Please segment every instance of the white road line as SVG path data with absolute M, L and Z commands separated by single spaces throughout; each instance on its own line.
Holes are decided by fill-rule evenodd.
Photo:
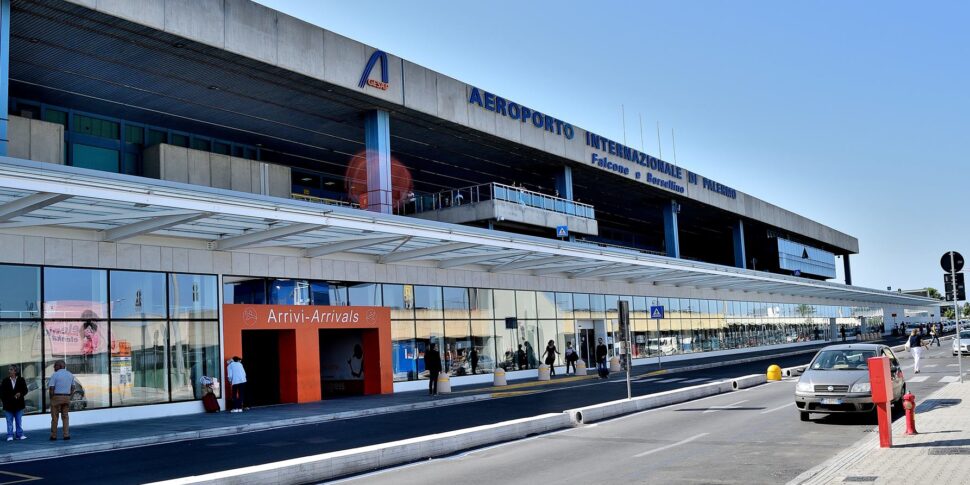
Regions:
M 723 406 L 712 406 L 707 410 L 706 410 L 701 413 L 709 413 L 716 412 L 721 410 L 730 409 L 740 404 L 747 402 L 747 400 L 743 400 L 729 405 Z
M 907 379 L 905 380 L 908 382 L 923 382 L 930 378 L 929 377 L 924 375 L 922 376 L 914 376 Z
M 638 458 L 659 452 L 694 441 L 709 434 L 710 433 L 702 433 L 686 439 L 675 443 L 658 448 L 634 455 L 634 458 Z
M 777 411 L 779 410 L 793 408 L 793 403 L 789 403 L 782 406 L 768 410 L 763 411 L 759 414 L 765 414 Z
M 947 367 L 958 367 L 961 365 L 959 364 L 947 364 Z
M 939 382 L 944 383 L 951 383 L 956 382 L 959 380 L 959 376 L 942 376 Z
M 645 383 L 657 381 L 661 380 L 663 378 L 657 377 L 653 377 L 655 378 L 639 379 L 634 382 L 645 382 Z
M 702 378 L 698 378 L 686 380 L 682 382 L 683 384 L 692 383 L 708 380 L 710 378 L 704 377 Z
M 939 366 L 936 364 L 928 364 L 923 366 L 923 367 L 927 368 L 931 368 Z
M 680 381 L 686 379 L 681 377 L 682 378 L 674 378 L 664 379 L 656 382 L 659 383 L 668 383 Z

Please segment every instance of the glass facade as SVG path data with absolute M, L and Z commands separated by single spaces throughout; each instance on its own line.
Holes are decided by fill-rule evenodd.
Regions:
M 477 353 L 475 373 L 489 373 L 499 366 L 511 371 L 520 368 L 516 353 L 520 345 L 525 355 L 525 367 L 534 368 L 544 360 L 543 352 L 551 339 L 559 351 L 556 365 L 564 365 L 561 353 L 568 342 L 579 348 L 581 355 L 590 355 L 596 339 L 603 338 L 613 355 L 619 301 L 628 301 L 630 305 L 634 357 L 638 358 L 752 347 L 827 339 L 831 317 L 840 325 L 855 327 L 865 320 L 869 325 L 881 323 L 881 310 L 858 307 L 653 297 L 391 284 L 332 282 L 301 280 L 289 284 L 290 288 L 316 288 L 328 295 L 328 304 L 313 296 L 309 304 L 302 291 L 274 292 L 275 279 L 225 277 L 224 303 L 249 303 L 268 300 L 267 294 L 254 294 L 264 290 L 272 295 L 275 303 L 288 305 L 319 304 L 364 306 L 381 305 L 391 309 L 392 356 L 395 382 L 428 378 L 423 361 L 424 352 L 432 342 L 439 344 L 445 369 L 454 377 L 472 373 L 472 349 Z M 665 306 L 665 319 L 649 319 L 649 306 Z M 591 348 L 580 348 L 584 342 Z
M 779 269 L 795 272 L 820 276 L 830 279 L 836 277 L 835 258 L 833 253 L 810 246 L 781 238 L 777 238 L 777 246 L 779 261 Z
M 0 266 L 0 365 L 17 364 L 28 384 L 27 413 L 41 413 L 49 405 L 45 384 L 56 360 L 63 360 L 75 377 L 75 389 L 71 405 L 73 410 L 93 409 L 169 402 L 202 398 L 199 377 L 220 375 L 220 358 L 217 291 L 217 278 L 213 275 L 177 274 L 150 272 L 8 265 Z

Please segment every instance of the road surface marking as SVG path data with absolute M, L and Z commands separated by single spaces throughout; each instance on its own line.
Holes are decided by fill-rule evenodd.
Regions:
M 928 364 L 923 366 L 923 367 L 927 368 L 931 368 L 939 366 L 936 364 Z
M 960 378 L 959 376 L 958 376 L 942 376 L 939 382 L 944 383 L 942 382 L 949 383 L 957 382 Z
M 638 458 L 659 452 L 678 446 L 688 443 L 703 437 L 710 433 L 702 433 L 686 439 L 675 443 L 658 448 L 634 455 L 634 458 Z
M 702 378 L 698 378 L 686 380 L 682 382 L 683 384 L 692 383 L 708 380 L 710 378 L 704 377 Z
M 682 378 L 670 378 L 657 381 L 657 383 L 668 383 L 680 381 L 686 379 L 681 377 Z
M 43 479 L 40 477 L 34 476 L 11 472 L 5 471 L 0 471 L 0 475 L 7 475 L 11 477 L 15 477 L 13 481 L 6 481 L 0 482 L 4 485 L 10 485 L 19 483 L 23 483 Z M 0 481 L 5 478 L 0 477 Z
M 929 377 L 930 376 L 915 376 L 911 377 L 905 380 L 908 382 L 922 382 L 926 381 Z
M 788 409 L 793 407 L 793 403 L 789 403 L 782 406 L 768 410 L 763 411 L 759 414 L 765 414 L 773 412 L 784 409 Z
M 708 409 L 701 413 L 710 413 L 720 411 L 720 410 L 731 409 L 740 404 L 747 402 L 747 400 L 743 400 L 729 405 L 723 406 L 712 406 Z
M 653 377 L 655 378 L 641 379 L 634 381 L 637 382 L 643 382 L 645 383 L 657 381 L 661 380 L 661 378 L 657 377 Z
M 947 367 L 956 367 L 960 366 L 960 364 L 947 364 Z

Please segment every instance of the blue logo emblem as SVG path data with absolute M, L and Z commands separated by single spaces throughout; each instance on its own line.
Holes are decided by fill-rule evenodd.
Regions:
M 384 51 L 376 50 L 369 59 L 363 71 L 362 75 L 358 84 L 359 88 L 363 88 L 368 85 L 386 91 L 389 87 L 388 64 L 387 54 Z M 373 69 L 378 60 L 380 61 L 381 73 L 381 80 L 379 81 L 369 79 Z
M 556 230 L 557 237 L 563 238 L 568 237 L 568 226 L 558 226 L 557 225 Z
M 650 306 L 650 319 L 664 319 L 664 306 Z

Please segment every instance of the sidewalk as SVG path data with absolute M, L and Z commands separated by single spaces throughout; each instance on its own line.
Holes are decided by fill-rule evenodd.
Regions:
M 490 383 L 455 387 L 452 394 L 432 399 L 423 391 L 343 398 L 300 404 L 285 404 L 255 408 L 243 413 L 192 414 L 150 419 L 126 421 L 121 425 L 90 425 L 72 426 L 72 441 L 49 442 L 46 430 L 28 430 L 28 440 L 0 444 L 0 464 L 37 459 L 231 435 L 271 429 L 455 405 L 585 385 L 596 379 L 595 368 L 586 376 L 557 376 L 550 381 L 537 381 L 533 378 L 511 381 L 508 386 L 493 387 Z M 632 376 L 668 374 L 803 354 L 809 355 L 825 344 L 710 357 L 699 354 L 693 358 L 663 363 L 663 370 L 658 371 L 656 364 L 634 366 Z M 625 379 L 625 373 L 614 373 L 613 379 Z
M 826 462 L 792 480 L 789 484 L 838 484 L 856 482 L 880 484 L 900 483 L 965 484 L 970 483 L 970 470 L 968 466 L 970 454 L 970 377 L 965 377 L 966 383 L 951 383 L 932 394 L 917 405 L 916 428 L 919 434 L 911 436 L 905 435 L 905 419 L 898 419 L 893 426 L 893 448 L 885 449 L 879 448 L 877 432 L 873 433 Z

